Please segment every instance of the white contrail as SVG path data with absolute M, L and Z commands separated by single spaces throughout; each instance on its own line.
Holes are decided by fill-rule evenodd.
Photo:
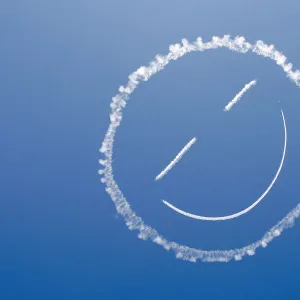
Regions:
M 282 156 L 280 164 L 278 169 L 272 181 L 268 187 L 260 197 L 253 203 L 245 209 L 236 213 L 229 215 L 225 216 L 211 217 L 197 215 L 189 213 L 178 208 L 168 202 L 164 200 L 162 200 L 162 202 L 172 209 L 180 214 L 184 215 L 184 216 L 199 220 L 214 221 L 220 221 L 232 219 L 236 218 L 244 214 L 245 214 L 254 208 L 269 192 L 275 183 L 281 171 L 284 161 L 286 152 L 287 138 L 287 132 L 285 119 L 283 111 L 281 110 L 282 117 L 284 129 L 284 144 Z
M 104 168 L 98 172 L 102 176 L 101 180 L 106 186 L 106 190 L 115 204 L 117 212 L 123 216 L 129 229 L 138 231 L 138 237 L 145 240 L 149 239 L 158 244 L 167 250 L 173 250 L 178 258 L 193 262 L 199 260 L 207 262 L 227 262 L 233 259 L 240 260 L 246 255 L 250 256 L 254 255 L 257 248 L 261 247 L 265 247 L 284 230 L 293 226 L 294 222 L 300 215 L 300 203 L 278 223 L 266 232 L 262 238 L 253 243 L 241 248 L 226 250 L 205 250 L 193 248 L 169 241 L 161 235 L 152 227 L 144 223 L 143 219 L 135 214 L 127 200 L 122 193 L 114 179 L 112 166 L 114 137 L 122 119 L 122 113 L 131 93 L 135 90 L 142 81 L 147 81 L 156 73 L 164 69 L 169 62 L 177 59 L 190 52 L 199 51 L 204 51 L 223 47 L 235 52 L 242 53 L 252 52 L 258 55 L 269 58 L 282 68 L 288 78 L 298 86 L 300 86 L 300 70 L 293 71 L 292 64 L 287 62 L 287 58 L 272 45 L 267 45 L 262 41 L 258 41 L 253 45 L 246 41 L 244 37 L 237 37 L 232 40 L 228 34 L 223 37 L 213 37 L 211 41 L 204 43 L 200 37 L 193 43 L 189 43 L 186 39 L 182 40 L 182 44 L 170 45 L 170 51 L 166 56 L 157 55 L 153 61 L 147 67 L 143 66 L 129 76 L 129 80 L 126 86 L 121 86 L 117 95 L 112 100 L 111 105 L 110 124 L 101 146 L 100 151 L 104 154 L 105 158 L 98 161 Z
M 247 83 L 244 87 L 229 103 L 225 106 L 224 111 L 229 111 L 232 107 L 235 104 L 240 100 L 244 93 L 248 90 L 254 85 L 256 85 L 257 81 L 255 80 L 250 81 L 248 84 Z
M 184 147 L 176 156 L 168 165 L 162 172 L 158 174 L 155 178 L 156 181 L 159 180 L 167 174 L 175 165 L 182 157 L 190 148 L 196 141 L 197 140 L 195 137 L 187 143 Z

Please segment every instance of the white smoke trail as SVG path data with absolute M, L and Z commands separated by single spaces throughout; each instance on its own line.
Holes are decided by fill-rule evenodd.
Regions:
M 117 95 L 112 98 L 110 120 L 110 124 L 101 146 L 100 151 L 104 154 L 105 158 L 98 161 L 104 168 L 98 172 L 103 176 L 101 180 L 106 186 L 106 190 L 115 204 L 117 212 L 124 217 L 126 224 L 130 230 L 139 230 L 138 237 L 145 240 L 149 239 L 165 248 L 167 250 L 173 250 L 178 258 L 193 262 L 199 260 L 207 262 L 227 262 L 233 259 L 240 260 L 246 255 L 252 256 L 258 247 L 265 247 L 284 230 L 294 225 L 294 220 L 300 216 L 300 203 L 291 212 L 272 228 L 259 240 L 242 248 L 227 250 L 203 250 L 193 248 L 169 241 L 159 234 L 155 229 L 150 226 L 145 224 L 143 220 L 135 214 L 131 207 L 116 183 L 113 176 L 112 162 L 114 138 L 117 129 L 120 124 L 122 117 L 122 111 L 126 104 L 130 95 L 138 86 L 142 81 L 146 81 L 152 76 L 163 69 L 170 61 L 175 60 L 190 52 L 197 51 L 203 51 L 223 47 L 236 52 L 243 53 L 247 53 L 249 50 L 258 55 L 269 58 L 282 68 L 288 78 L 298 86 L 300 86 L 300 70 L 292 71 L 292 63 L 287 63 L 287 58 L 272 45 L 267 45 L 262 41 L 258 41 L 253 45 L 246 41 L 244 37 L 237 37 L 232 40 L 228 34 L 223 37 L 213 37 L 211 41 L 204 43 L 200 37 L 191 45 L 186 39 L 182 40 L 182 44 L 170 45 L 170 52 L 164 56 L 158 54 L 148 67 L 143 66 L 129 76 L 129 80 L 126 86 L 121 86 Z
M 158 174 L 155 178 L 156 181 L 159 180 L 165 176 L 175 165 L 190 148 L 196 141 L 196 139 L 195 137 L 187 143 L 184 147 L 176 156 L 167 166 L 162 172 Z
M 257 81 L 256 80 L 252 80 L 252 81 L 245 85 L 243 89 L 228 103 L 224 109 L 224 111 L 229 111 L 232 107 L 235 104 L 240 100 L 244 93 L 248 90 L 254 85 L 256 85 Z
M 284 144 L 282 156 L 280 164 L 278 169 L 273 179 L 270 184 L 261 196 L 253 203 L 245 209 L 236 213 L 229 215 L 225 216 L 211 217 L 197 215 L 189 213 L 178 208 L 168 202 L 164 200 L 162 200 L 163 203 L 167 205 L 167 206 L 180 214 L 184 215 L 184 216 L 199 220 L 214 221 L 222 221 L 236 218 L 244 214 L 245 214 L 254 208 L 269 192 L 275 183 L 281 171 L 284 161 L 286 152 L 287 138 L 287 132 L 285 119 L 283 111 L 281 110 L 282 117 L 283 121 L 284 133 Z

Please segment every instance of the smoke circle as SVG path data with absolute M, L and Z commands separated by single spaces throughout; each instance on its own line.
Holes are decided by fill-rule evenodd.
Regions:
M 241 248 L 226 250 L 205 250 L 193 248 L 170 241 L 161 235 L 152 227 L 144 223 L 141 217 L 137 216 L 124 196 L 114 179 L 112 164 L 113 148 L 115 133 L 121 122 L 123 109 L 126 105 L 130 95 L 138 86 L 140 82 L 149 80 L 153 75 L 162 70 L 168 63 L 181 57 L 190 52 L 203 51 L 224 47 L 232 51 L 244 54 L 250 51 L 256 54 L 271 59 L 277 63 L 296 86 L 300 86 L 300 70 L 293 71 L 293 67 L 291 63 L 287 63 L 287 59 L 281 52 L 277 51 L 274 45 L 268 45 L 260 40 L 253 44 L 247 42 L 245 38 L 237 36 L 232 40 L 228 34 L 222 37 L 212 37 L 212 40 L 205 43 L 199 36 L 194 43 L 190 43 L 184 38 L 180 44 L 174 44 L 169 47 L 169 52 L 166 56 L 161 55 L 157 55 L 154 60 L 150 62 L 148 66 L 143 66 L 128 76 L 129 81 L 126 86 L 120 86 L 118 94 L 112 98 L 110 120 L 110 124 L 99 151 L 104 154 L 105 159 L 100 159 L 99 163 L 104 167 L 97 172 L 101 175 L 101 182 L 106 185 L 106 190 L 115 204 L 117 212 L 122 215 L 129 229 L 138 231 L 138 238 L 145 240 L 150 239 L 155 243 L 162 246 L 166 250 L 173 250 L 178 258 L 193 262 L 200 260 L 204 262 L 227 262 L 231 260 L 240 260 L 246 255 L 253 256 L 257 248 L 261 247 L 265 248 L 272 240 L 280 235 L 282 231 L 293 226 L 295 219 L 300 216 L 300 203 L 279 222 L 265 233 L 262 238 L 255 242 Z

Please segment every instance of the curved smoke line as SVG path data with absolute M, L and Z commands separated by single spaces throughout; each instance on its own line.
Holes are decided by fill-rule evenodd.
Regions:
M 149 66 L 143 66 L 128 76 L 129 80 L 126 86 L 120 86 L 118 94 L 112 98 L 110 120 L 110 124 L 99 151 L 104 154 L 105 158 L 98 161 L 104 167 L 97 172 L 102 175 L 101 182 L 106 185 L 106 190 L 115 204 L 117 212 L 123 216 L 129 229 L 139 231 L 138 237 L 145 240 L 149 239 L 165 248 L 167 250 L 173 250 L 178 258 L 193 262 L 199 260 L 207 262 L 227 262 L 233 259 L 239 260 L 246 255 L 254 255 L 257 248 L 261 247 L 265 247 L 284 230 L 294 225 L 294 220 L 300 216 L 300 203 L 286 216 L 278 223 L 265 233 L 263 237 L 255 242 L 244 247 L 230 250 L 207 250 L 197 249 L 182 245 L 175 242 L 168 241 L 153 228 L 145 223 L 131 208 L 127 200 L 119 188 L 114 179 L 112 166 L 113 146 L 115 135 L 122 118 L 122 110 L 125 107 L 130 95 L 138 86 L 143 81 L 147 81 L 151 76 L 164 69 L 169 62 L 177 59 L 190 52 L 197 51 L 203 51 L 223 47 L 235 52 L 246 53 L 250 50 L 252 52 L 275 61 L 283 70 L 291 81 L 300 87 L 300 70 L 292 71 L 292 63 L 287 63 L 287 58 L 280 52 L 275 49 L 274 45 L 267 45 L 262 41 L 258 41 L 253 45 L 246 41 L 244 37 L 237 37 L 232 40 L 228 34 L 223 37 L 213 37 L 211 41 L 204 43 L 200 37 L 193 43 L 189 43 L 186 39 L 182 40 L 182 44 L 171 45 L 169 49 L 170 51 L 166 56 L 157 55 L 154 60 L 150 62 Z
M 189 213 L 180 209 L 175 206 L 164 200 L 162 200 L 162 202 L 172 209 L 178 213 L 191 218 L 199 220 L 214 221 L 222 221 L 236 218 L 244 214 L 245 214 L 254 208 L 269 192 L 275 183 L 281 171 L 284 161 L 286 152 L 287 138 L 287 132 L 285 119 L 283 111 L 281 110 L 282 117 L 283 121 L 284 133 L 284 146 L 281 161 L 278 169 L 272 181 L 268 187 L 260 197 L 253 203 L 245 209 L 234 214 L 229 215 L 225 216 L 211 217 L 197 215 Z
M 232 100 L 225 106 L 224 111 L 229 111 L 232 107 L 235 104 L 239 101 L 246 91 L 250 89 L 253 85 L 256 85 L 257 80 L 254 80 L 250 82 L 244 86 L 244 87 Z
M 190 148 L 196 141 L 197 140 L 195 137 L 187 143 L 184 147 L 176 156 L 167 166 L 164 170 L 155 177 L 155 181 L 159 180 L 165 176 L 179 161 L 182 157 Z

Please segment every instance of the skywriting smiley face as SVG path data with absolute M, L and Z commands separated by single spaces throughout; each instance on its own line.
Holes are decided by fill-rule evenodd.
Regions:
M 254 208 L 268 193 L 272 187 L 275 183 L 279 175 L 283 165 L 285 157 L 286 152 L 287 138 L 287 132 L 286 123 L 283 111 L 281 111 L 282 115 L 283 124 L 284 130 L 284 144 L 282 156 L 280 164 L 278 169 L 273 179 L 267 188 L 256 201 L 251 204 L 251 205 L 240 211 L 229 215 L 221 216 L 213 216 L 215 217 L 207 216 L 197 215 L 183 210 L 176 207 L 165 200 L 162 200 L 162 202 L 172 209 L 178 213 L 183 215 L 187 217 L 199 220 L 212 221 L 222 221 L 231 219 L 236 218 L 248 212 Z M 196 141 L 196 138 L 191 139 L 184 147 L 168 165 L 165 169 L 160 172 L 155 178 L 156 181 L 162 179 L 179 161 L 182 157 Z M 224 109 L 224 111 L 229 111 L 240 99 L 247 90 L 252 86 L 256 84 L 256 80 L 254 80 L 247 84 L 246 84 L 244 88 L 228 103 Z
M 281 53 L 277 51 L 273 45 L 269 46 L 260 41 L 257 42 L 253 45 L 249 43 L 242 37 L 237 37 L 233 40 L 228 36 L 221 37 L 213 37 L 211 41 L 204 43 L 200 37 L 193 44 L 183 39 L 182 44 L 178 44 L 170 46 L 170 52 L 165 56 L 156 56 L 155 60 L 150 63 L 148 67 L 143 66 L 129 76 L 129 82 L 125 87 L 121 86 L 117 95 L 113 99 L 111 106 L 112 111 L 110 117 L 111 122 L 101 147 L 100 151 L 105 154 L 105 159 L 101 159 L 100 163 L 104 168 L 98 171 L 102 176 L 101 180 L 106 186 L 106 190 L 109 194 L 114 202 L 117 210 L 124 218 L 129 229 L 134 229 L 139 231 L 138 236 L 142 239 L 150 239 L 168 250 L 172 249 L 176 253 L 176 257 L 195 262 L 199 259 L 203 261 L 228 261 L 232 259 L 239 260 L 246 255 L 253 255 L 258 247 L 265 247 L 276 237 L 280 235 L 283 230 L 291 226 L 296 218 L 300 215 L 300 204 L 295 208 L 282 220 L 273 227 L 259 240 L 242 248 L 230 250 L 213 250 L 207 251 L 188 247 L 174 242 L 170 242 L 158 233 L 155 229 L 144 223 L 142 219 L 133 212 L 127 200 L 119 188 L 113 177 L 112 162 L 114 136 L 122 118 L 122 111 L 125 106 L 130 94 L 135 90 L 141 81 L 147 81 L 152 76 L 163 69 L 171 60 L 176 60 L 189 52 L 204 51 L 221 47 L 240 53 L 246 53 L 251 52 L 261 56 L 269 58 L 276 62 L 296 85 L 300 87 L 300 70 L 293 71 L 291 64 L 286 62 L 286 57 Z M 285 137 L 284 149 L 281 162 L 278 170 L 273 180 L 261 197 L 250 206 L 242 211 L 229 216 L 222 216 L 209 219 L 209 217 L 199 216 L 183 211 L 165 201 L 164 203 L 176 211 L 187 216 L 204 220 L 224 220 L 238 216 L 247 212 L 255 206 L 266 194 L 270 189 L 276 180 L 281 169 L 284 160 L 286 144 L 286 128 L 284 115 L 282 111 L 282 118 L 284 127 Z M 175 160 L 175 162 L 179 160 L 185 152 L 196 140 L 192 139 Z M 157 176 L 157 180 L 169 171 L 174 164 L 171 163 L 162 173 Z M 239 100 L 238 94 L 226 107 L 228 109 Z M 243 94 L 243 90 L 239 93 Z

